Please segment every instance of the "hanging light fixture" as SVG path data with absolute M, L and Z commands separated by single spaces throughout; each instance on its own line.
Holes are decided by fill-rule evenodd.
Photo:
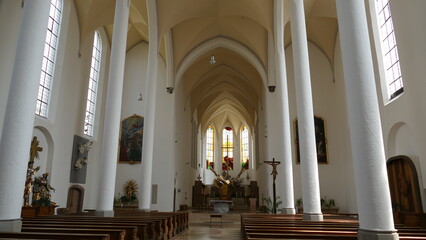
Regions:
M 209 64 L 210 63 L 212 65 L 216 63 L 215 57 L 213 54 L 210 58 Z
M 138 101 L 143 101 L 142 94 L 141 92 L 140 95 L 138 99 Z

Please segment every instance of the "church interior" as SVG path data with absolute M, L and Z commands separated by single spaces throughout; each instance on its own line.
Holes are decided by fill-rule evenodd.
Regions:
M 420 26 L 426 22 L 426 2 L 422 0 L 401 1 L 395 0 L 172 0 L 0 0 L 0 202 L 0 233 L 26 229 L 25 215 L 36 205 L 51 204 L 53 215 L 85 213 L 106 217 L 120 216 L 126 210 L 137 214 L 186 213 L 176 219 L 175 235 L 188 228 L 188 211 L 211 212 L 273 212 L 292 219 L 294 215 L 301 221 L 330 222 L 330 213 L 357 220 L 355 239 L 404 239 L 404 229 L 398 225 L 426 228 L 426 158 L 426 127 L 426 109 L 422 104 L 426 99 L 421 89 L 425 89 L 426 31 Z M 246 215 L 247 224 L 257 217 Z M 426 237 L 420 229 L 417 236 Z

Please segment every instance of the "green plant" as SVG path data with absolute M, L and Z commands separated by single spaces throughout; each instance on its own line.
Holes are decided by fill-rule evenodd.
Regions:
M 321 208 L 331 208 L 335 207 L 335 200 L 333 199 L 329 199 L 325 196 L 320 199 L 321 203 Z M 302 198 L 298 198 L 296 201 L 296 207 L 301 208 L 303 207 L 303 202 Z
M 296 207 L 300 208 L 303 207 L 303 202 L 302 198 L 298 198 L 296 201 Z
M 269 197 L 263 197 L 262 199 L 263 203 L 267 203 L 262 206 L 266 207 L 263 209 L 259 209 L 263 212 L 268 213 L 277 213 L 273 211 L 275 210 L 276 211 L 282 203 L 282 201 L 280 200 L 278 200 L 280 197 L 277 197 L 277 200 L 275 204 L 275 206 L 272 199 L 268 196 Z
M 327 199 L 327 198 L 325 195 L 322 199 L 321 197 L 321 207 L 324 208 L 331 208 L 335 207 L 335 200 L 333 199 Z

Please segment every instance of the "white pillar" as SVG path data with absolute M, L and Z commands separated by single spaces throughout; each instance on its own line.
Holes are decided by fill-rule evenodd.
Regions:
M 272 34 L 268 34 L 268 85 L 269 93 L 266 94 L 266 108 L 264 108 L 264 111 L 266 123 L 264 143 L 265 143 L 265 149 L 267 149 L 264 156 L 267 161 L 272 161 L 272 158 L 276 158 L 279 154 L 278 153 L 280 146 L 272 143 L 281 141 L 277 135 L 277 131 L 272 131 L 282 126 L 279 123 L 282 121 L 280 119 L 276 119 L 275 112 L 279 109 L 278 104 L 277 95 L 274 93 L 276 88 L 275 73 L 275 57 L 274 38 Z M 267 197 L 273 198 L 273 179 L 271 175 L 272 168 L 267 164 L 263 164 L 265 173 L 265 182 L 268 186 L 267 191 Z M 281 172 L 281 165 L 278 165 L 279 172 Z M 277 179 L 281 179 L 282 175 L 278 175 Z M 263 202 L 263 198 L 259 200 Z
M 319 182 L 317 156 L 316 149 L 312 95 L 310 77 L 309 60 L 303 0 L 290 0 L 291 24 L 295 80 L 298 122 L 299 144 L 300 150 L 301 168 L 302 186 L 303 206 L 304 210 L 303 217 L 306 220 L 322 220 L 323 218 L 321 211 Z
M 37 97 L 43 56 L 44 45 L 46 36 L 50 5 L 50 0 L 44 0 L 40 1 L 29 1 L 25 2 L 18 40 L 16 53 L 9 92 L 0 144 L 0 232 L 5 231 L 21 231 L 21 225 L 20 216 L 23 203 L 23 197 L 26 174 L 29 158 L 29 153 L 33 130 Z
M 398 239 L 394 226 L 388 181 L 380 117 L 373 66 L 364 1 L 352 0 L 337 0 L 337 6 L 344 73 L 348 111 L 349 126 L 355 177 L 360 225 L 358 235 L 359 239 Z
M 280 99 L 280 104 L 281 109 L 279 109 L 280 117 L 282 121 L 282 128 L 279 134 L 281 139 L 278 141 L 283 143 L 280 149 L 280 156 L 276 159 L 281 162 L 282 180 L 278 185 L 283 189 L 282 204 L 283 210 L 282 208 L 283 213 L 290 214 L 295 214 L 294 202 L 293 179 L 292 159 L 291 150 L 291 139 L 290 132 L 291 134 L 290 118 L 288 98 L 288 92 L 286 72 L 286 68 L 284 44 L 284 0 L 275 0 L 275 19 L 274 24 L 275 38 L 275 54 L 277 91 L 276 94 L 278 94 Z
M 158 34 L 157 13 L 156 0 L 147 0 L 148 15 L 149 21 L 149 51 L 148 55 L 147 78 L 148 83 L 147 85 L 146 114 L 145 112 L 144 133 L 143 148 L 140 184 L 141 188 L 140 193 L 139 209 L 144 210 L 151 210 L 152 180 L 152 172 L 154 145 L 155 112 L 156 100 L 157 74 L 158 62 Z
M 126 48 L 128 20 L 130 4 L 130 0 L 117 0 L 116 4 L 110 62 L 108 81 L 108 86 L 106 100 L 106 107 L 102 146 L 99 183 L 99 192 L 97 210 L 97 215 L 109 216 L 113 216 L 113 206 L 116 174 L 120 125 L 122 98 Z

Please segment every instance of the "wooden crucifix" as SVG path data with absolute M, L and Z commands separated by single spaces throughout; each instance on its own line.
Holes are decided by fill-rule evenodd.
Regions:
M 35 158 L 39 158 L 39 156 L 38 152 L 40 152 L 44 149 L 41 147 L 39 147 L 39 141 L 38 141 L 36 136 L 34 136 L 32 141 L 31 143 L 30 154 L 30 158 L 29 162 L 31 163 L 31 166 L 34 162 Z
M 273 158 L 273 161 L 264 161 L 264 163 L 265 163 L 272 166 L 273 167 L 271 175 L 273 176 L 273 202 L 272 211 L 275 215 L 277 213 L 276 206 L 276 190 L 275 181 L 276 177 L 278 174 L 277 169 L 277 165 L 278 165 L 282 162 L 278 161 L 275 161 L 275 158 Z

